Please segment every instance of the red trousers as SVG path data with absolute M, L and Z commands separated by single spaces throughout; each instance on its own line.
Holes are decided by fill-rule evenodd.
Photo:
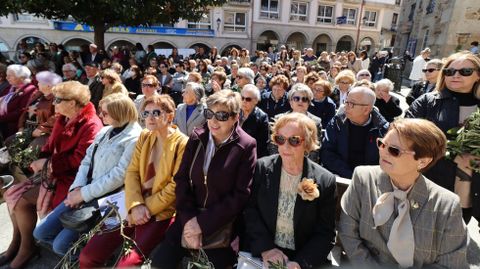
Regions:
M 119 229 L 111 232 L 107 232 L 100 234 L 96 234 L 87 244 L 82 250 L 79 258 L 80 268 L 91 268 L 104 267 L 106 263 L 118 247 L 123 243 L 123 239 L 120 234 Z M 160 221 L 156 221 L 153 217 L 147 224 L 131 227 L 124 227 L 124 233 L 133 239 L 134 239 L 142 253 L 147 257 L 154 248 L 164 239 L 164 235 L 171 222 L 171 219 Z M 122 257 L 116 267 L 130 267 L 140 265 L 144 262 L 143 257 L 136 249 L 132 249 L 128 254 Z

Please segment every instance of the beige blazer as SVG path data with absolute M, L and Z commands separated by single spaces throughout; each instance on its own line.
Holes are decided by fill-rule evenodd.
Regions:
M 410 216 L 413 224 L 415 241 L 414 268 L 429 266 L 437 268 L 468 268 L 466 257 L 468 238 L 466 227 L 462 219 L 462 214 L 459 199 L 455 194 L 435 184 L 421 174 L 407 196 L 410 202 Z M 383 267 L 397 264 L 387 247 L 387 243 L 392 225 L 397 214 L 397 209 L 384 225 L 375 228 L 372 211 L 378 197 L 384 193 L 394 191 L 388 175 L 382 171 L 379 166 L 359 166 L 354 171 L 351 183 L 341 199 L 342 211 L 338 229 L 340 238 L 344 248 L 350 260 L 355 264 L 364 265 L 369 268 L 377 266 Z

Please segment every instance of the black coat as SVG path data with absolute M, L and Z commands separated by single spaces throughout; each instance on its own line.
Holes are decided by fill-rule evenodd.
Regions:
M 418 82 L 413 85 L 411 90 L 407 96 L 406 99 L 407 104 L 410 105 L 418 98 L 422 95 L 426 93 L 427 93 L 427 89 L 429 88 L 430 84 L 428 81 L 422 81 Z M 434 89 L 433 87 L 432 91 Z
M 321 265 L 327 263 L 327 257 L 334 244 L 335 238 L 336 181 L 334 175 L 316 163 L 304 158 L 302 177 L 313 179 L 318 186 L 320 196 L 312 201 L 303 200 L 300 195 L 297 195 L 294 211 L 294 232 L 295 250 L 288 250 L 283 252 L 288 256 L 289 260 L 297 262 L 303 268 L 316 268 Z M 251 197 L 244 214 L 247 238 L 252 256 L 260 256 L 262 252 L 278 247 L 274 243 L 275 238 L 282 160 L 278 154 L 260 159 L 257 163 Z
M 259 108 L 255 107 L 254 111 L 252 111 L 245 121 L 241 124 L 243 130 L 257 141 L 257 158 L 260 158 L 269 155 L 268 152 L 267 147 L 270 142 L 270 130 L 269 126 L 268 115 Z
M 447 131 L 459 125 L 459 101 L 448 89 L 444 89 L 438 92 L 432 92 L 424 94 L 415 100 L 405 113 L 405 118 L 419 118 L 426 119 L 432 122 L 447 135 Z M 454 191 L 454 185 L 456 173 L 456 164 L 452 161 L 443 157 L 425 173 L 425 176 L 437 184 L 449 190 Z
M 272 121 L 275 116 L 282 113 L 288 112 L 291 108 L 286 93 L 277 103 L 273 98 L 271 90 L 270 92 L 264 92 L 264 94 L 262 94 L 260 102 L 258 103 L 258 107 L 264 111 L 268 116 L 269 117 L 269 121 Z
M 376 99 L 375 105 L 379 110 L 380 114 L 389 122 L 393 121 L 395 117 L 399 116 L 402 114 L 402 110 L 400 106 L 400 100 L 394 96 L 391 96 L 390 101 L 386 102 L 382 99 Z

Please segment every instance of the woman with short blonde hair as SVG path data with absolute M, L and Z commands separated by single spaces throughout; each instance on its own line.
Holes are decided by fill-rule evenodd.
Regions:
M 126 95 L 127 96 L 129 95 L 128 91 L 122 83 L 122 81 L 119 75 L 112 69 L 106 69 L 102 71 L 101 71 L 100 75 L 102 83 L 105 87 L 104 89 L 102 98 L 103 98 L 113 93 L 122 93 Z
M 286 264 L 288 268 L 319 268 L 328 264 L 327 257 L 332 249 L 335 236 L 335 219 L 336 189 L 335 176 L 305 156 L 312 151 L 318 150 L 319 144 L 316 125 L 309 117 L 300 113 L 291 113 L 279 118 L 273 126 L 271 139 L 278 147 L 279 154 L 272 155 L 259 160 L 256 165 L 251 196 L 244 213 L 246 232 L 251 252 L 254 257 L 261 257 L 266 269 L 271 262 Z
M 133 101 L 128 97 L 119 93 L 108 95 L 100 101 L 100 116 L 106 126 L 97 134 L 93 143 L 87 150 L 72 184 L 69 188 L 69 192 L 65 200 L 60 204 L 43 220 L 36 227 L 33 234 L 38 241 L 52 245 L 54 251 L 60 255 L 65 255 L 73 242 L 77 240 L 81 233 L 68 229 L 64 229 L 61 224 L 60 217 L 64 212 L 68 212 L 81 205 L 98 199 L 108 194 L 119 190 L 123 185 L 126 168 L 130 162 L 135 145 L 142 128 L 136 122 L 136 110 Z

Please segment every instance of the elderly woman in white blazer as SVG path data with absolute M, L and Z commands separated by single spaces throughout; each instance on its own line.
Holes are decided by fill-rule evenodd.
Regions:
M 466 257 L 468 236 L 463 220 L 458 196 L 434 183 L 421 174 L 445 154 L 446 138 L 442 131 L 429 121 L 421 119 L 403 119 L 392 122 L 389 131 L 383 139 L 377 139 L 380 158 L 380 166 L 360 166 L 355 169 L 351 183 L 341 200 L 342 211 L 338 229 L 342 244 L 351 262 L 363 268 L 387 267 L 440 268 L 468 268 Z
M 180 131 L 189 137 L 195 127 L 203 126 L 206 121 L 203 112 L 205 106 L 204 105 L 202 100 L 205 95 L 205 91 L 203 86 L 200 83 L 188 82 L 182 94 L 183 98 L 183 103 L 178 105 L 173 122 L 176 126 L 177 125 Z

